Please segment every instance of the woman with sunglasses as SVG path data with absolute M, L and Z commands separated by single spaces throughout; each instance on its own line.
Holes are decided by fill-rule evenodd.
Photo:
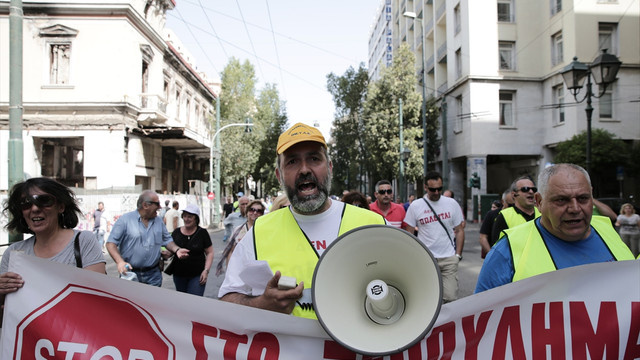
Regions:
M 181 248 L 185 248 L 189 250 L 188 256 L 181 258 L 174 256 L 172 261 L 165 271 L 167 273 L 173 275 L 173 280 L 177 291 L 200 296 L 203 296 L 208 277 L 213 261 L 214 253 L 211 239 L 207 230 L 199 226 L 200 220 L 200 210 L 195 204 L 189 204 L 182 212 L 182 218 L 184 225 L 174 230 L 171 235 L 175 243 Z
M 227 246 L 223 252 L 222 257 L 216 268 L 216 276 L 219 276 L 223 270 L 224 264 L 227 264 L 236 245 L 254 224 L 256 219 L 265 213 L 265 205 L 259 200 L 253 200 L 248 205 L 246 209 L 247 217 L 247 221 L 243 224 L 235 228 Z
M 103 256 L 102 250 L 93 232 L 74 230 L 79 221 L 78 213 L 81 213 L 74 194 L 69 188 L 52 179 L 41 177 L 31 179 L 15 184 L 11 189 L 3 211 L 10 220 L 6 226 L 7 230 L 15 233 L 34 234 L 25 240 L 14 243 L 5 251 L 0 262 L 0 303 L 4 304 L 4 298 L 6 294 L 16 291 L 23 286 L 24 282 L 19 274 L 8 272 L 9 262 L 11 254 L 15 251 L 61 263 L 70 265 L 105 274 L 106 270 L 106 262 Z

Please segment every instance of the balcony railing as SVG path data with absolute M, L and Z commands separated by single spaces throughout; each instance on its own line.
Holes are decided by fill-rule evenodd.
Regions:
M 155 124 L 162 124 L 166 122 L 168 118 L 167 113 L 167 102 L 161 95 L 143 93 L 138 95 L 137 101 L 134 105 L 140 106 L 140 113 L 138 117 L 139 121 L 149 122 Z

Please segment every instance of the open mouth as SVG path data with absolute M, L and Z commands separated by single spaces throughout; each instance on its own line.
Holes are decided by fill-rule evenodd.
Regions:
M 317 188 L 317 187 L 315 183 L 316 182 L 306 181 L 305 182 L 301 182 L 297 187 L 298 192 L 304 196 L 314 194 Z

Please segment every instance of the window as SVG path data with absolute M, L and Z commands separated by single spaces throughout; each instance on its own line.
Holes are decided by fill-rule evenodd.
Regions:
M 553 120 L 554 124 L 558 125 L 560 124 L 564 124 L 565 120 L 564 95 L 564 85 L 560 84 L 561 85 L 554 86 L 552 90 L 553 101 L 554 103 Z
M 71 59 L 72 43 L 79 32 L 72 28 L 59 24 L 50 26 L 39 29 L 39 37 L 43 39 L 43 43 L 47 52 L 47 59 L 48 63 L 45 63 L 48 79 L 44 77 L 43 82 L 48 82 L 48 85 L 69 85 L 71 81 Z
M 50 43 L 48 47 L 49 57 L 49 76 L 50 74 L 49 84 L 54 85 L 64 85 L 69 83 L 70 73 L 70 67 L 71 45 L 70 41 L 63 43 Z
M 562 10 L 562 0 L 550 0 L 550 3 L 551 17 Z
M 455 53 L 456 65 L 456 78 L 460 78 L 462 75 L 462 62 L 461 49 L 457 49 Z
M 461 21 L 460 4 L 458 4 L 454 9 L 454 22 L 455 34 L 458 34 L 461 30 Z
M 499 42 L 499 52 L 500 70 L 515 70 L 515 42 Z
M 563 43 L 562 32 L 558 32 L 552 36 L 551 41 L 551 62 L 552 66 L 558 65 L 558 64 L 562 63 L 563 59 Z
M 612 94 L 611 89 L 607 89 L 599 99 L 599 115 L 601 119 L 609 120 L 613 118 Z
M 514 22 L 513 9 L 513 7 L 512 0 L 498 0 L 497 4 L 498 20 L 500 22 Z
M 462 128 L 463 108 L 463 100 L 462 95 L 460 95 L 455 98 L 456 100 L 456 111 L 457 113 L 456 120 L 454 123 L 454 133 L 458 133 L 462 132 Z
M 499 125 L 507 127 L 514 127 L 515 125 L 513 107 L 514 109 L 514 92 L 510 91 L 500 91 L 499 96 L 500 113 L 499 120 Z
M 606 49 L 608 53 L 612 54 L 617 55 L 617 24 L 607 23 L 599 23 L 599 50 Z

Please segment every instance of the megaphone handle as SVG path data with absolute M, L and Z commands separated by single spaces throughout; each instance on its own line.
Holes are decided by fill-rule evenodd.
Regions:
M 297 287 L 297 283 L 296 278 L 293 277 L 281 276 L 278 282 L 278 289 L 283 290 L 288 290 Z

